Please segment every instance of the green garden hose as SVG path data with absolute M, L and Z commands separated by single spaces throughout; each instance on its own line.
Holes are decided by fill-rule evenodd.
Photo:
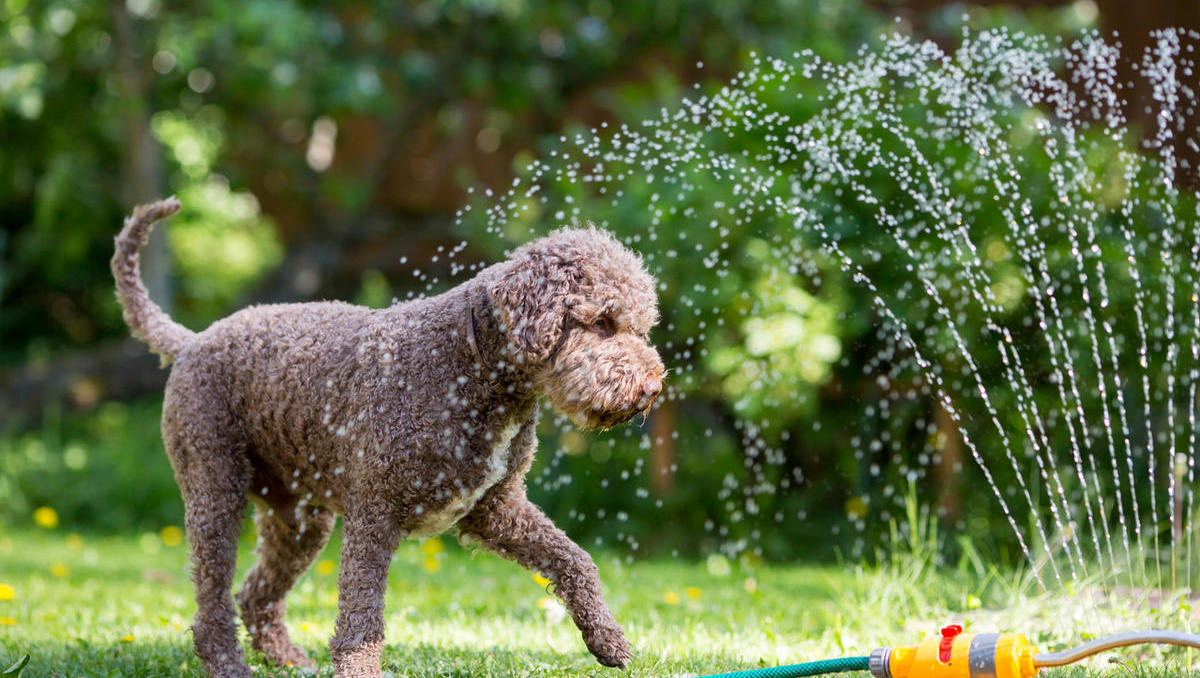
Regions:
M 869 657 L 863 656 L 830 659 L 791 665 L 740 671 L 709 676 L 704 678 L 795 678 L 853 671 L 867 671 L 869 667 Z

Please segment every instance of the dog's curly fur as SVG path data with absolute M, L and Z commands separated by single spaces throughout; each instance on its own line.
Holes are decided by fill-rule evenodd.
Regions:
M 527 499 L 524 478 L 534 456 L 539 393 L 583 426 L 607 428 L 648 409 L 660 391 L 664 365 L 647 338 L 657 319 L 655 284 L 638 257 L 600 229 L 564 229 L 517 249 L 511 256 L 444 294 L 376 310 L 336 302 L 262 306 L 243 309 L 196 334 L 177 324 L 149 299 L 140 280 L 138 251 L 154 222 L 180 209 L 174 198 L 137 208 L 117 237 L 112 267 L 127 323 L 166 362 L 174 361 L 166 389 L 162 425 L 164 441 L 184 499 L 198 609 L 193 629 L 195 650 L 214 676 L 251 676 L 238 642 L 232 588 L 238 539 L 248 498 L 257 506 L 258 560 L 236 598 L 253 645 L 275 663 L 312 664 L 290 640 L 284 625 L 284 596 L 326 543 L 337 513 L 343 515 L 344 539 L 339 580 L 339 612 L 331 649 L 337 677 L 379 676 L 384 633 L 382 612 L 388 565 L 400 539 L 433 535 L 449 529 L 547 577 L 573 617 L 589 650 L 606 666 L 624 666 L 633 652 L 603 600 L 594 561 Z

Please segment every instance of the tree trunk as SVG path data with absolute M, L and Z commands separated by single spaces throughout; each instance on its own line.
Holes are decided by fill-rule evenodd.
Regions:
M 651 431 L 652 443 L 650 484 L 657 496 L 666 496 L 672 493 L 674 486 L 676 456 L 675 441 L 671 434 L 676 430 L 674 401 L 664 398 L 651 416 Z
M 960 476 L 963 462 L 962 441 L 957 425 L 949 411 L 939 400 L 934 403 L 936 410 L 935 419 L 942 442 L 938 449 L 940 459 L 936 468 L 936 481 L 939 492 L 939 515 L 949 525 L 955 525 L 962 516 L 961 481 Z
M 128 11 L 124 0 L 111 0 L 120 100 L 119 106 L 122 129 L 121 174 L 123 200 L 128 212 L 136 205 L 154 201 L 163 198 L 162 166 L 159 146 L 151 133 L 148 97 L 149 77 L 144 60 L 139 59 L 134 22 Z M 153 230 L 148 242 L 141 252 L 141 274 L 151 299 L 170 314 L 172 306 L 169 253 L 164 229 Z

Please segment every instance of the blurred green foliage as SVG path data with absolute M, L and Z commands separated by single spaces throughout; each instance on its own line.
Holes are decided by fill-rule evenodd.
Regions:
M 411 197 L 386 198 L 390 187 L 381 178 L 394 156 L 437 163 L 437 148 L 419 147 L 429 137 L 450 148 L 474 140 L 488 154 L 501 146 L 518 150 L 577 116 L 640 116 L 672 100 L 691 61 L 704 60 L 720 78 L 738 63 L 745 44 L 779 47 L 803 43 L 835 56 L 853 48 L 876 22 L 854 2 L 779 0 L 755 3 L 678 0 L 657 3 L 357 2 L 319 8 L 286 0 L 176 3 L 167 8 L 157 0 L 130 0 L 121 9 L 131 22 L 132 35 L 122 36 L 115 6 L 71 0 L 30 3 L 12 0 L 0 7 L 0 145 L 0 177 L 0 218 L 6 243 L 0 281 L 0 364 L 14 364 L 124 333 L 106 269 L 112 234 L 129 205 L 127 129 L 140 106 L 154 112 L 150 128 L 166 159 L 164 191 L 184 196 L 194 241 L 183 235 L 171 244 L 180 284 L 175 304 L 181 321 L 201 327 L 220 315 L 247 283 L 279 260 L 277 247 L 266 238 L 269 221 L 245 193 L 290 210 L 276 237 L 284 248 L 328 228 L 336 230 L 381 209 L 450 213 L 454 203 L 423 204 L 424 195 L 457 190 L 487 165 L 486 180 L 504 184 L 509 167 L 456 157 L 443 183 Z M 391 154 L 342 165 L 313 157 L 312 141 L 323 124 L 334 137 L 362 121 L 375 130 L 369 143 Z M 236 230 L 246 252 L 232 268 L 194 246 L 195 240 L 219 241 Z M 133 85 L 126 83 L 122 58 L 134 63 Z
M 11 524 L 27 524 L 35 509 L 45 506 L 54 508 L 63 524 L 78 529 L 113 531 L 152 529 L 181 523 L 182 503 L 162 446 L 158 424 L 162 400 L 133 403 L 106 402 L 88 416 L 64 415 L 49 410 L 39 428 L 0 438 L 0 518 Z

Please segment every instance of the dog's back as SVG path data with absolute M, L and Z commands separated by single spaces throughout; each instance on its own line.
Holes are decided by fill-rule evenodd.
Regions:
M 296 434 L 293 430 L 299 421 L 314 419 L 322 401 L 350 386 L 357 366 L 355 351 L 369 325 L 369 309 L 340 302 L 271 305 L 249 307 L 218 321 L 192 339 L 177 357 L 173 372 L 202 371 L 224 386 L 230 400 L 228 404 L 239 417 L 260 419 L 269 414 L 260 427 L 279 435 Z

